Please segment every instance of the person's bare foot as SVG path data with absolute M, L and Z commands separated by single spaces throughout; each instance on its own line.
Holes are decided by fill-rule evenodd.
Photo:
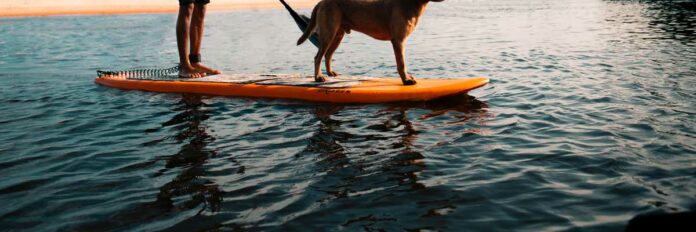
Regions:
M 222 72 L 218 70 L 210 68 L 200 63 L 196 63 L 192 64 L 192 66 L 197 72 L 202 73 L 206 75 L 212 75 L 221 74 Z
M 180 67 L 178 76 L 181 78 L 200 78 L 204 76 L 204 73 L 202 73 L 192 66 L 186 66 L 182 65 Z

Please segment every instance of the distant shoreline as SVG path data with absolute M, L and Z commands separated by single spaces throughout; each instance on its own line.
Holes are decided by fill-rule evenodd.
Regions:
M 0 17 L 4 18 L 17 17 L 35 17 L 52 16 L 75 15 L 106 15 L 129 14 L 168 13 L 176 13 L 179 8 L 177 1 L 171 0 L 171 4 L 141 4 L 133 3 L 117 4 L 100 4 L 64 5 L 49 5 L 53 3 L 42 5 L 43 1 L 34 0 L 34 6 L 29 6 L 25 5 L 21 6 L 16 5 L 4 6 L 0 6 Z M 284 6 L 278 1 L 261 0 L 257 1 L 245 1 L 243 0 L 234 2 L 226 1 L 218 3 L 214 0 L 208 6 L 208 10 L 213 11 L 250 10 L 259 9 L 268 9 L 281 8 Z M 311 8 L 316 4 L 317 0 L 287 0 L 295 8 Z

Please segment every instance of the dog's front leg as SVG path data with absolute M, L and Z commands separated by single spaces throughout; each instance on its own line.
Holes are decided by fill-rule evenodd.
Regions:
M 414 85 L 417 83 L 414 78 L 414 77 L 408 74 L 406 70 L 405 60 L 404 53 L 404 40 L 396 39 L 392 39 L 392 43 L 396 60 L 397 66 L 397 70 L 401 78 L 404 85 Z

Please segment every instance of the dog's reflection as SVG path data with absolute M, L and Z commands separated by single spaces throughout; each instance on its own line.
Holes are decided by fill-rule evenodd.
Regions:
M 318 171 L 327 173 L 326 177 L 313 185 L 317 190 L 328 193 L 332 197 L 339 198 L 348 196 L 352 192 L 361 192 L 379 188 L 389 191 L 386 187 L 399 191 L 410 189 L 421 189 L 425 186 L 418 181 L 418 174 L 426 168 L 425 157 L 422 150 L 415 146 L 419 132 L 410 118 L 408 112 L 412 109 L 426 109 L 432 111 L 415 119 L 420 120 L 444 114 L 451 111 L 460 112 L 454 116 L 454 121 L 479 123 L 486 114 L 487 104 L 465 94 L 432 102 L 406 103 L 391 104 L 379 112 L 374 122 L 348 117 L 348 121 L 341 121 L 341 113 L 350 111 L 354 106 L 336 105 L 319 105 L 313 110 L 313 114 L 319 122 L 316 133 L 310 138 L 304 155 L 317 154 L 317 163 Z M 368 125 L 353 125 L 355 120 Z

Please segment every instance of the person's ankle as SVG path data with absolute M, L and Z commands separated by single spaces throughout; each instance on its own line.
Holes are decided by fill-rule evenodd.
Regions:
M 196 64 L 201 62 L 201 55 L 199 54 L 189 54 L 188 59 L 189 57 L 189 62 L 192 64 Z
M 191 64 L 180 64 L 180 69 L 185 70 L 193 70 L 196 68 Z

